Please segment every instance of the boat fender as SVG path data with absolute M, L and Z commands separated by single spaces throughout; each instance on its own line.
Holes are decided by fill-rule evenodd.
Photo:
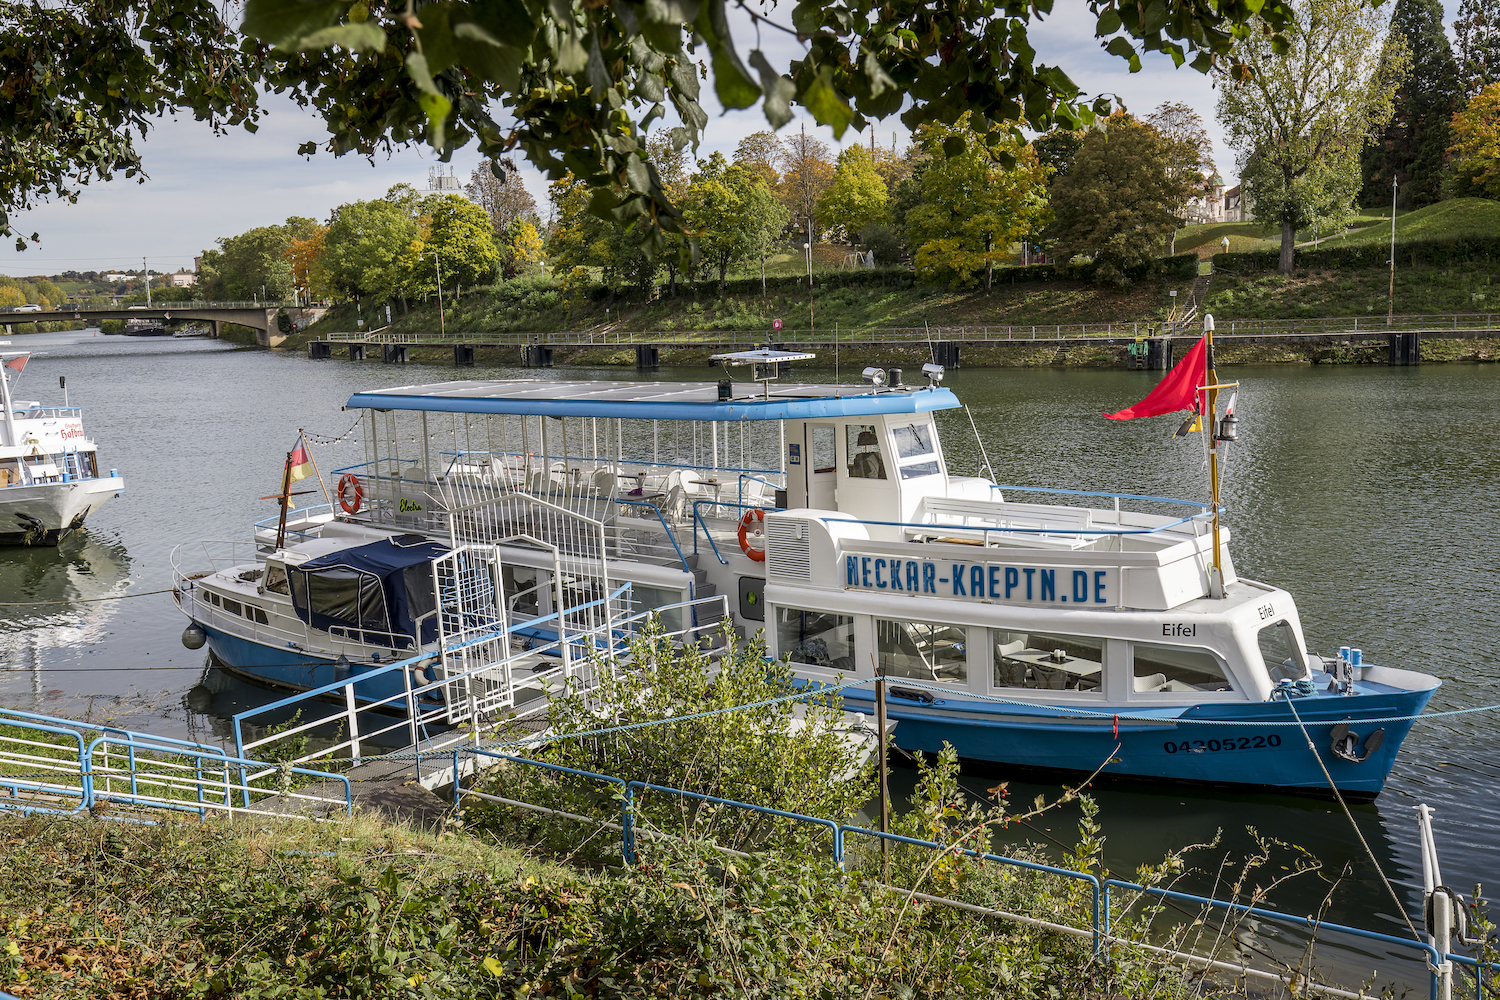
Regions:
M 743 552 L 753 561 L 764 562 L 766 557 L 764 541 L 758 549 L 751 546 L 749 539 L 752 534 L 763 536 L 764 510 L 758 509 L 752 509 L 744 512 L 739 522 L 738 537 L 739 544 Z
M 1335 757 L 1353 763 L 1362 763 L 1383 746 L 1385 736 L 1383 728 L 1378 729 L 1364 740 L 1363 753 L 1359 753 L 1360 738 L 1359 734 L 1351 731 L 1348 719 L 1331 728 L 1331 750 Z
M 890 696 L 918 702 L 922 704 L 932 704 L 934 700 L 932 694 L 921 690 L 896 686 L 887 689 Z
M 206 641 L 206 632 L 195 624 L 188 627 L 183 631 L 181 638 L 182 644 L 190 650 L 196 650 L 202 648 Z
M 337 495 L 340 506 L 347 514 L 355 514 L 359 512 L 362 506 L 363 494 L 360 479 L 351 473 L 345 473 L 338 482 Z

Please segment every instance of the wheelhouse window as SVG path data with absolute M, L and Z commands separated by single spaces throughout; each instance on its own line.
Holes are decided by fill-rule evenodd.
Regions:
M 264 578 L 262 582 L 262 589 L 266 592 L 289 596 L 290 592 L 286 570 L 284 565 L 280 563 L 268 562 Z
M 1222 662 L 1206 650 L 1182 646 L 1161 646 L 1142 644 L 1133 644 L 1133 690 L 1137 692 L 1159 693 L 1206 692 L 1228 691 L 1232 689 Z
M 958 683 L 967 683 L 967 631 L 961 626 L 875 619 L 878 662 L 885 676 Z
M 1099 691 L 1104 662 L 1104 640 L 1092 637 L 1032 632 L 1016 632 L 990 629 L 990 640 L 993 646 L 994 682 L 995 687 L 1046 690 Z
M 294 605 L 306 610 L 311 616 L 311 624 L 318 628 L 343 627 L 385 634 L 391 631 L 384 592 L 379 578 L 373 574 L 342 568 L 290 574 Z
M 784 658 L 788 657 L 794 663 L 850 673 L 854 672 L 854 617 L 788 607 L 777 607 L 774 615 L 778 652 Z
M 880 450 L 875 426 L 850 424 L 846 426 L 848 463 L 848 474 L 850 478 L 886 480 L 887 476 L 884 462 Z
M 1308 667 L 1302 650 L 1290 622 L 1283 619 L 1263 627 L 1257 634 L 1258 644 L 1266 670 L 1273 683 L 1285 679 L 1296 680 L 1308 676 Z
M 941 470 L 934 443 L 933 429 L 931 423 L 913 423 L 893 430 L 901 476 L 903 480 L 938 474 Z
M 668 606 L 682 603 L 685 599 L 681 591 L 672 589 L 648 586 L 632 582 L 628 596 L 632 615 L 657 609 L 663 629 L 670 633 L 680 631 L 682 627 L 682 608 Z M 612 581 L 610 585 L 612 590 L 621 586 L 622 581 Z
M 837 461 L 835 427 L 814 424 L 811 428 L 811 444 L 813 469 L 814 473 L 828 473 L 836 471 Z

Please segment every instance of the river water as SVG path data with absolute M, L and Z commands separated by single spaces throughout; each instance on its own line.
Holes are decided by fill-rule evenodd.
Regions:
M 320 361 L 195 339 L 106 337 L 74 332 L 13 338 L 36 353 L 15 391 L 19 398 L 58 402 L 60 374 L 100 448 L 102 466 L 121 470 L 128 489 L 57 550 L 0 550 L 0 640 L 0 702 L 23 709 L 209 740 L 225 738 L 229 714 L 268 696 L 247 684 L 200 684 L 206 659 L 179 644 L 184 621 L 163 589 L 170 586 L 169 551 L 180 542 L 248 538 L 249 521 L 272 516 L 282 461 L 300 429 L 337 439 L 356 422 L 340 405 L 356 390 L 454 378 L 449 367 Z M 1430 705 L 1434 711 L 1500 703 L 1500 607 L 1494 584 L 1500 553 L 1500 366 L 1434 365 L 1413 368 L 1257 366 L 1220 370 L 1221 378 L 1240 380 L 1240 441 L 1229 453 L 1223 493 L 1238 572 L 1288 589 L 1297 598 L 1309 643 L 1316 652 L 1357 645 L 1369 661 L 1426 670 L 1445 680 Z M 1191 864 L 1213 873 L 1225 856 L 1242 857 L 1255 846 L 1248 828 L 1303 848 L 1324 867 L 1275 889 L 1272 902 L 1293 912 L 1309 913 L 1328 897 L 1326 919 L 1409 936 L 1375 865 L 1390 879 L 1408 912 L 1417 912 L 1422 872 L 1413 806 L 1432 804 L 1446 883 L 1466 893 L 1492 876 L 1500 859 L 1500 719 L 1479 712 L 1416 726 L 1379 801 L 1352 808 L 1354 828 L 1336 804 L 1285 797 L 1107 787 L 1097 790 L 1107 865 L 1117 876 L 1223 831 L 1218 847 L 1193 853 Z M 1109 369 L 975 369 L 950 372 L 947 382 L 969 406 L 1001 483 L 1198 498 L 1205 494 L 1202 444 L 1171 440 L 1172 418 L 1115 423 L 1099 416 L 1143 397 L 1157 375 Z M 1324 963 L 1337 979 L 1422 980 L 1419 966 L 1392 961 L 1399 951 L 1345 941 Z M 717 378 L 707 371 L 528 370 L 479 366 L 457 377 Z M 1060 849 L 1076 841 L 1075 814 L 1062 810 L 1003 836 Z M 953 471 L 970 474 L 980 460 L 966 416 L 960 411 L 940 415 Z M 363 460 L 357 438 L 313 448 L 322 471 Z M 1250 879 L 1260 885 L 1286 874 L 1283 850 Z M 1012 800 L 1057 794 L 1057 787 L 1012 784 Z M 1213 874 L 1188 876 L 1181 885 L 1197 892 L 1216 887 Z M 911 788 L 912 772 L 895 769 L 895 791 Z M 797 380 L 827 381 L 829 372 L 798 372 Z M 977 792 L 994 781 L 981 775 L 968 781 Z M 59 605 L 14 606 L 23 601 L 71 601 Z

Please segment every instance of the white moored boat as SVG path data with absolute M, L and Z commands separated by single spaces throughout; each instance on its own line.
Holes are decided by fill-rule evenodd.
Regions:
M 0 545 L 56 545 L 65 534 L 82 526 L 91 513 L 124 490 L 124 481 L 116 470 L 101 470 L 95 443 L 83 431 L 81 408 L 66 406 L 44 406 L 39 402 L 14 399 L 13 383 L 26 366 L 31 352 L 0 352 L 0 401 L 3 405 L 3 423 L 0 427 Z
M 1008 767 L 1328 794 L 1330 779 L 1350 798 L 1378 794 L 1406 732 L 1440 682 L 1424 673 L 1363 663 L 1356 649 L 1324 658 L 1308 652 L 1294 599 L 1280 588 L 1238 578 L 1209 501 L 1010 487 L 950 469 L 933 413 L 962 405 L 928 365 L 929 386 L 902 385 L 899 371 L 866 370 L 866 386 L 772 384 L 771 370 L 788 356 L 748 351 L 725 360 L 761 366 L 756 382 L 457 381 L 356 393 L 345 408 L 364 411 L 365 463 L 341 470 L 341 508 L 289 524 L 288 540 L 260 531 L 257 545 L 191 573 L 178 555 L 178 589 L 193 643 L 205 639 L 228 667 L 304 691 L 370 673 L 362 699 L 397 697 L 409 680 L 380 666 L 417 657 L 415 671 L 432 684 L 475 667 L 477 642 L 490 636 L 492 706 L 515 708 L 514 687 L 541 668 L 522 659 L 533 644 L 611 646 L 618 621 L 657 607 L 673 632 L 702 625 L 703 598 L 722 594 L 738 631 L 765 629 L 769 645 L 808 685 L 863 680 L 842 692 L 848 709 L 872 712 L 876 675 L 884 678 L 898 746 L 929 753 L 950 742 L 964 759 Z

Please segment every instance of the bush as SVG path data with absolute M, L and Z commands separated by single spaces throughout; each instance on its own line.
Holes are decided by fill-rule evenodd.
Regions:
M 1428 266 L 1437 267 L 1479 264 L 1491 268 L 1500 257 L 1500 237 L 1464 236 L 1447 239 L 1429 239 L 1398 242 L 1396 248 L 1398 266 Z M 1385 266 L 1390 258 L 1389 244 L 1370 243 L 1296 251 L 1295 264 L 1304 270 L 1351 270 Z M 1213 256 L 1214 269 L 1240 273 L 1252 273 L 1277 270 L 1280 256 L 1278 249 L 1237 253 L 1220 253 Z
M 868 250 L 874 252 L 877 265 L 896 265 L 904 259 L 904 250 L 901 238 L 891 227 L 876 223 L 871 223 L 862 228 L 858 235 L 858 242 Z

